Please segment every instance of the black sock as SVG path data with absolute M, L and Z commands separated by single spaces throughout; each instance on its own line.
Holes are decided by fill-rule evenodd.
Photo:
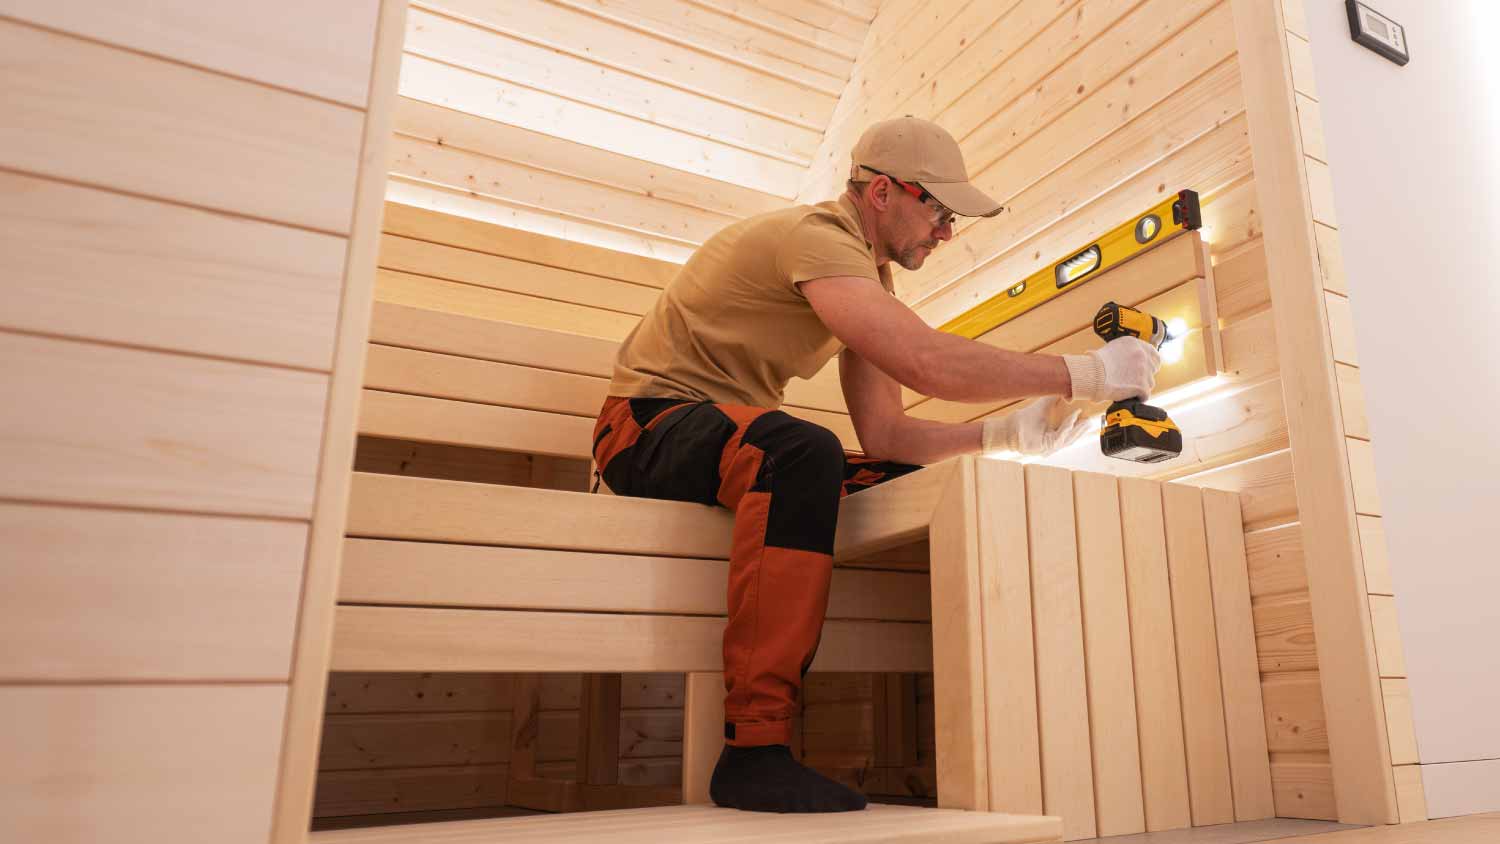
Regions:
M 726 745 L 711 776 L 710 796 L 717 805 L 751 811 L 774 812 L 834 812 L 863 810 L 868 802 L 864 796 L 803 766 L 793 758 L 787 745 L 774 744 L 754 747 L 738 747 Z

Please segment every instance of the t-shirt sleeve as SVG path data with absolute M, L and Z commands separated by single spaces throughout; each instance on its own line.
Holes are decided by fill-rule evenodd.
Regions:
M 875 263 L 864 244 L 854 235 L 833 222 L 810 217 L 800 222 L 789 231 L 777 251 L 777 268 L 795 292 L 800 295 L 799 283 L 829 276 L 851 276 L 871 279 L 879 283 L 880 279 Z

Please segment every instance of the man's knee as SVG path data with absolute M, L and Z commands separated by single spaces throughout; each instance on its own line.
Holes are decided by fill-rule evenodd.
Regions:
M 751 491 L 771 493 L 765 544 L 769 546 L 831 554 L 843 477 L 844 454 L 838 437 L 823 427 L 774 411 L 758 419 L 748 427 L 742 441 L 762 450 L 765 456 Z

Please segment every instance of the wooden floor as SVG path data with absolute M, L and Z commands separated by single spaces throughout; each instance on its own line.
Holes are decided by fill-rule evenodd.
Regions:
M 313 844 L 486 844 L 502 841 L 518 844 L 559 844 L 590 841 L 636 844 L 741 842 L 754 841 L 758 844 L 914 844 L 1035 844 L 1061 841 L 1062 825 L 1057 818 L 997 814 L 873 804 L 866 811 L 828 814 L 783 814 L 748 812 L 701 805 L 575 813 L 537 817 L 477 820 L 313 832 L 308 839 Z
M 1495 813 L 1396 826 L 1370 827 L 1351 827 L 1328 822 L 1279 819 L 1091 840 L 1072 844 L 1255 844 L 1500 844 L 1500 813 Z

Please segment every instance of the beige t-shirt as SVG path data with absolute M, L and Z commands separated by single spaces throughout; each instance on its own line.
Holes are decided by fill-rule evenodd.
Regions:
M 619 348 L 609 394 L 616 396 L 686 399 L 772 408 L 781 406 L 785 384 L 793 377 L 811 378 L 842 348 L 816 314 L 796 284 L 830 275 L 872 278 L 890 293 L 893 289 L 888 267 L 877 267 L 873 250 L 862 234 L 855 207 L 847 196 L 838 200 L 770 212 L 735 223 L 712 236 L 692 256 Z

